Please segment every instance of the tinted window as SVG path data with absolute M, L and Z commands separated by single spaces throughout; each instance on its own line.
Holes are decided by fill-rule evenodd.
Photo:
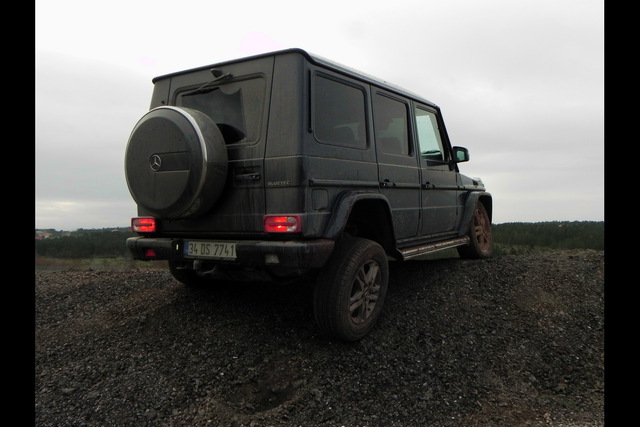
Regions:
M 416 123 L 419 147 L 420 147 L 421 158 L 431 161 L 444 161 L 445 159 L 443 147 L 437 123 L 436 115 L 432 112 L 420 108 L 416 108 Z
M 207 88 L 203 91 L 193 90 L 184 91 L 178 94 L 176 105 L 195 109 L 207 114 L 219 127 L 227 144 L 243 142 L 256 142 L 260 135 L 260 127 L 264 102 L 264 78 L 253 78 L 234 82 L 223 81 L 218 84 Z
M 314 81 L 314 134 L 319 141 L 359 148 L 366 148 L 365 104 L 365 95 L 362 89 L 340 82 L 316 74 Z
M 405 103 L 399 101 L 380 94 L 376 94 L 373 107 L 374 117 L 374 124 L 376 143 L 381 151 L 389 154 L 410 155 L 408 132 L 407 107 Z

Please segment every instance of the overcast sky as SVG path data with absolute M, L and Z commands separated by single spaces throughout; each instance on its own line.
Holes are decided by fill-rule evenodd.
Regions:
M 472 161 L 460 165 L 461 172 L 472 177 L 481 177 L 494 199 L 494 223 L 515 222 L 604 220 L 604 0 L 415 0 L 373 1 L 325 0 L 321 2 L 245 0 L 237 1 L 197 0 L 114 0 L 94 3 L 85 0 L 36 0 L 36 198 L 35 227 L 65 230 L 127 226 L 137 211 L 127 188 L 124 172 L 124 152 L 132 127 L 149 110 L 153 76 L 275 50 L 298 47 L 375 76 L 421 95 L 440 106 L 453 144 L 468 147 Z

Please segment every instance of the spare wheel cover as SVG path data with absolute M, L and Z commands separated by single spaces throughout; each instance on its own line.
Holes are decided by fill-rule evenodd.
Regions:
M 125 158 L 125 166 L 126 178 L 130 193 L 137 204 L 150 214 L 163 218 L 172 219 L 190 218 L 198 216 L 209 210 L 218 199 L 225 185 L 227 173 L 227 152 L 223 136 L 213 120 L 203 113 L 194 109 L 171 106 L 163 106 L 151 110 L 138 121 L 129 138 Z

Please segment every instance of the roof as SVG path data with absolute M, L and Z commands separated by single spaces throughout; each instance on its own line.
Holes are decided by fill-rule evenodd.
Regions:
M 320 56 L 299 48 L 292 48 L 288 49 L 280 50 L 235 59 L 198 67 L 155 77 L 152 81 L 154 83 L 159 80 L 173 76 L 190 72 L 210 69 L 211 68 L 224 66 L 226 64 L 236 63 L 271 56 L 297 53 L 303 56 L 312 63 L 345 75 L 352 78 L 356 78 L 362 81 L 379 86 L 392 92 L 418 100 L 437 108 L 437 105 L 414 93 L 386 81 Z

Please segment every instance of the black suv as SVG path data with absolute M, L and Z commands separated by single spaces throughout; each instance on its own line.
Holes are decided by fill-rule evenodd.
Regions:
M 492 198 L 480 180 L 460 175 L 457 164 L 470 159 L 466 148 L 451 146 L 438 106 L 410 92 L 299 49 L 289 49 L 156 77 L 150 109 L 134 127 L 126 147 L 125 168 L 127 183 L 140 215 L 132 220 L 132 228 L 139 236 L 128 239 L 127 245 L 136 260 L 167 260 L 174 278 L 186 284 L 197 285 L 220 279 L 266 276 L 276 281 L 315 272 L 314 314 L 319 327 L 329 336 L 348 341 L 361 339 L 378 319 L 387 292 L 389 259 L 400 261 L 453 247 L 465 258 L 490 258 L 492 251 L 491 223 Z

